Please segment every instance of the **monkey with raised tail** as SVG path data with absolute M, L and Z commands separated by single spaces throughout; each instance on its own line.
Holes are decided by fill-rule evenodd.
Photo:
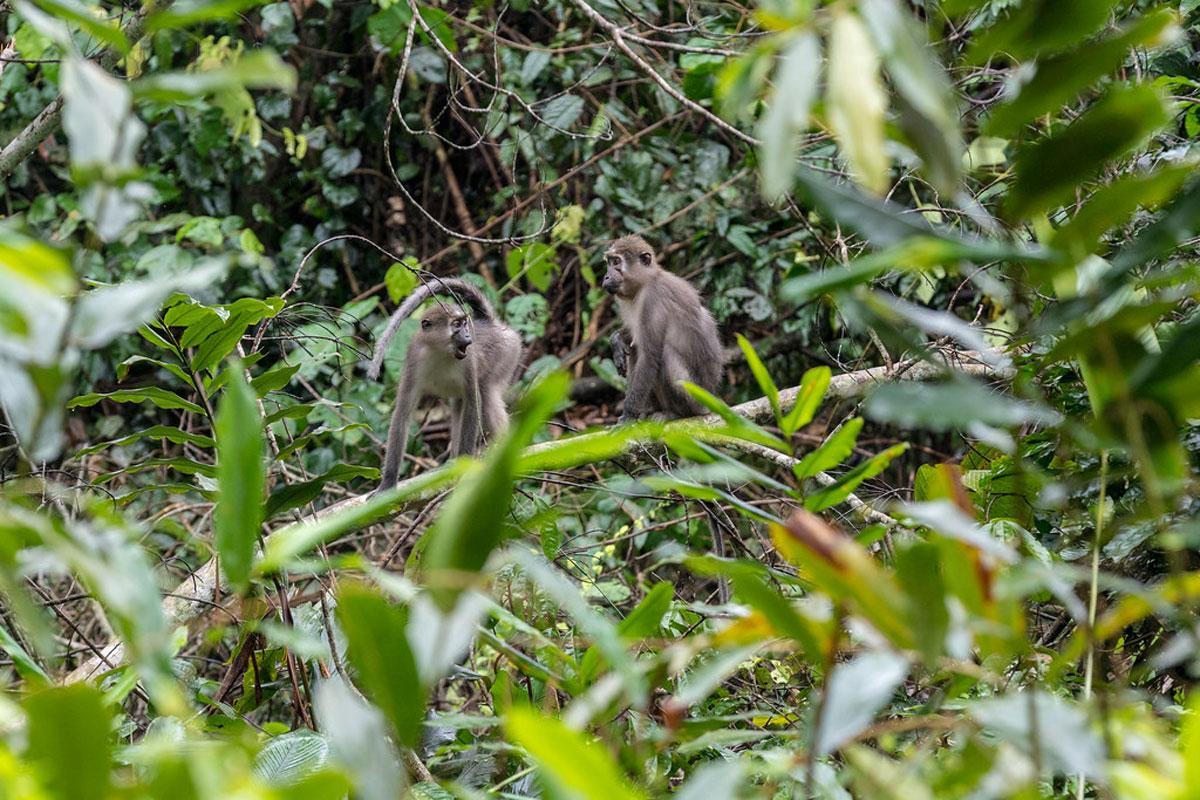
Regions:
M 508 416 L 504 396 L 517 377 L 523 350 L 520 335 L 498 318 L 490 302 L 476 287 L 456 278 L 432 278 L 409 295 L 395 311 L 377 345 L 368 373 L 373 380 L 380 375 L 386 348 L 402 322 L 410 316 L 423 301 L 435 296 L 449 297 L 455 304 L 440 303 L 426 312 L 406 352 L 404 367 L 390 424 L 380 485 L 385 490 L 396 485 L 407 444 L 409 421 L 420 400 L 429 395 L 449 403 L 451 432 L 450 451 L 451 457 L 478 451 L 484 437 L 491 438 L 507 426 Z
M 632 235 L 616 239 L 605 252 L 606 272 L 602 284 L 604 289 L 616 297 L 618 310 L 624 329 L 612 337 L 614 363 L 626 368 L 628 385 L 621 423 L 657 414 L 675 418 L 697 415 L 705 411 L 680 385 L 680 381 L 690 382 L 714 393 L 721 379 L 723 354 L 715 321 L 703 303 L 697 290 L 686 280 L 658 266 L 653 250 L 641 236 Z

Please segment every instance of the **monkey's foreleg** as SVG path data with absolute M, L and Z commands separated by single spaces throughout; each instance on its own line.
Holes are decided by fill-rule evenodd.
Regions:
M 658 375 L 661 365 L 661 359 L 653 357 L 653 348 L 643 349 L 639 347 L 635 352 L 630 372 L 623 411 L 619 423 L 626 423 L 645 417 L 652 411 L 651 402 L 655 382 L 660 379 Z
M 468 358 L 464 364 L 465 374 L 465 388 L 464 397 L 461 403 L 461 413 L 457 418 L 457 424 L 452 423 L 457 429 L 457 435 L 453 430 L 451 440 L 451 457 L 477 452 L 479 445 L 481 417 L 480 402 L 480 389 L 478 381 L 478 374 L 472 359 Z
M 630 369 L 630 365 L 633 358 L 633 345 L 628 340 L 628 333 L 622 328 L 610 336 L 610 343 L 614 365 L 620 375 L 628 377 Z
M 391 489 L 398 481 L 401 465 L 406 450 L 408 438 L 408 424 L 419 400 L 417 377 L 407 364 L 397 390 L 397 400 L 390 423 L 380 484 L 380 489 Z

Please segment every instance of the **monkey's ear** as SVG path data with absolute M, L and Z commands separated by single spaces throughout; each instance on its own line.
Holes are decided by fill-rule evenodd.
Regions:
M 652 259 L 652 254 L 649 252 L 642 252 L 639 256 L 641 263 L 645 266 L 650 266 Z

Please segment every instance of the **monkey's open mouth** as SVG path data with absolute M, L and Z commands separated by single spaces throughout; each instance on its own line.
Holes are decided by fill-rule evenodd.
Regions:
M 468 344 L 461 344 L 455 346 L 454 352 L 456 359 L 460 360 L 466 357 Z

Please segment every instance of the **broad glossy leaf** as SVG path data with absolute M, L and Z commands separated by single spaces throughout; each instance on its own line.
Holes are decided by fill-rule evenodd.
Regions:
M 1101 776 L 1104 768 L 1105 750 L 1103 742 L 1093 731 L 1084 711 L 1074 703 L 1036 689 L 1031 696 L 1027 690 L 971 702 L 968 706 L 968 714 L 993 734 L 1028 753 L 1032 744 L 1036 743 L 1039 749 L 1038 760 L 1050 774 Z M 1053 731 L 1053 735 L 1034 735 L 1035 731 Z
M 563 94 L 554 98 L 539 108 L 539 113 L 545 123 L 552 128 L 558 130 L 569 130 L 582 113 L 584 108 L 584 102 L 582 97 L 572 94 Z
M 213 514 L 214 538 L 224 576 L 238 590 L 244 589 L 248 584 L 254 552 L 260 535 L 263 516 L 263 493 L 266 474 L 262 423 L 255 395 L 238 369 L 222 396 L 215 423 L 217 444 L 218 498 Z
M 836 483 L 808 494 L 805 498 L 805 508 L 810 511 L 818 511 L 828 508 L 844 501 L 865 481 L 878 476 L 897 457 L 907 451 L 908 443 L 902 443 L 891 447 L 867 460 L 839 478 Z
M 813 748 L 818 755 L 835 751 L 869 725 L 877 714 L 888 702 L 909 671 L 908 658 L 886 651 L 861 653 L 848 663 L 836 665 L 826 681 L 825 693 Z
M 0 650 L 7 654 L 20 677 L 31 686 L 46 685 L 52 683 L 50 677 L 9 631 L 4 625 L 0 623 Z
M 141 212 L 141 204 L 151 198 L 151 188 L 143 182 L 129 179 L 137 170 L 136 154 L 147 128 L 133 112 L 131 95 L 128 86 L 105 72 L 99 65 L 73 56 L 62 64 L 61 87 L 64 99 L 63 125 L 70 143 L 72 171 L 77 184 L 87 187 L 80 205 L 83 215 L 95 225 L 97 234 L 106 242 L 114 241 Z
M 112 756 L 111 742 L 113 719 L 100 691 L 86 684 L 50 688 L 32 693 L 23 703 L 28 718 L 28 747 L 26 756 L 43 778 L 49 796 L 55 800 L 106 800 L 111 790 Z
M 327 484 L 347 482 L 356 478 L 378 478 L 379 472 L 378 468 L 344 464 L 337 464 L 319 476 L 305 481 L 279 485 L 272 491 L 265 504 L 264 519 L 270 519 L 282 513 L 302 506 L 317 498 Z
M 881 386 L 866 399 L 864 409 L 867 416 L 878 421 L 892 423 L 903 428 L 920 427 L 939 431 L 968 428 L 975 423 L 1000 427 L 1010 427 L 1028 423 L 1047 425 L 1057 424 L 1062 419 L 1056 411 L 1031 402 L 1008 397 L 994 392 L 972 380 L 960 377 L 951 382 L 940 384 L 894 383 Z
M 1039 53 L 1052 52 L 1075 46 L 1107 23 L 1117 0 L 1026 0 L 992 26 L 977 36 L 968 51 L 968 58 L 979 64 L 999 53 L 1018 59 L 1024 59 Z
M 303 366 L 302 362 L 292 365 L 282 362 L 251 380 L 251 385 L 257 396 L 262 397 L 270 392 L 282 389 L 290 383 L 291 379 Z
M 403 481 L 396 488 L 374 494 L 365 502 L 353 504 L 348 508 L 324 515 L 315 521 L 297 523 L 276 531 L 268 538 L 264 547 L 263 556 L 256 569 L 259 574 L 269 574 L 282 570 L 320 544 L 331 541 L 347 532 L 360 529 L 373 522 L 386 517 L 399 502 L 437 489 L 453 481 L 465 471 L 465 462 L 457 461 L 440 468 Z
M 129 53 L 129 41 L 116 21 L 94 14 L 94 7 L 75 0 L 33 0 L 42 10 L 58 18 L 71 21 L 87 34 L 125 54 Z
M 471 467 L 442 509 L 426 535 L 429 539 L 423 561 L 433 597 L 443 609 L 450 610 L 465 580 L 482 568 L 501 538 L 511 498 L 521 451 L 532 439 L 566 396 L 570 380 L 562 373 L 552 373 L 531 389 L 521 403 L 519 412 L 505 435 L 490 448 L 484 461 Z
M 254 770 L 257 776 L 272 785 L 292 784 L 316 772 L 325 766 L 329 755 L 329 744 L 325 736 L 304 727 L 269 739 L 256 756 Z
M 997 260 L 1046 260 L 1049 256 L 1038 247 L 991 240 L 963 237 L 943 228 L 936 228 L 925 220 L 919 211 L 906 208 L 896 203 L 867 196 L 847 183 L 836 183 L 803 166 L 797 171 L 798 193 L 802 198 L 828 216 L 856 232 L 874 246 L 881 248 L 894 246 L 914 237 L 933 238 L 944 248 L 953 247 L 954 258 L 985 262 Z M 912 257 L 922 256 L 922 250 L 912 252 Z
M 241 55 L 237 61 L 214 69 L 192 72 L 163 72 L 143 79 L 133 84 L 134 91 L 140 98 L 165 103 L 175 103 L 238 89 L 278 89 L 291 92 L 296 86 L 296 71 L 271 50 L 260 50 Z
M 1155 90 L 1144 84 L 1130 87 L 1115 87 L 1073 123 L 1022 150 L 1015 162 L 1016 180 L 1006 199 L 1006 212 L 1011 219 L 1024 219 L 1072 199 L 1079 184 L 1096 176 L 1110 161 L 1123 155 L 1143 142 L 1169 120 L 1162 100 Z
M 268 0 L 182 0 L 150 13 L 146 19 L 146 29 L 148 33 L 168 29 L 184 28 L 197 23 L 220 19 L 230 19 L 235 17 L 241 12 L 263 4 Z
M 781 428 L 785 435 L 789 436 L 810 423 L 823 400 L 831 381 L 832 373 L 828 367 L 821 366 L 808 369 L 803 375 L 793 404 L 781 421 Z
M 793 471 L 798 480 L 804 480 L 839 465 L 851 455 L 864 421 L 859 417 L 854 417 L 842 424 L 818 447 L 807 455 L 793 467 Z
M 775 78 L 775 87 L 772 99 L 758 126 L 758 131 L 761 142 L 759 153 L 763 195 L 770 201 L 775 200 L 790 187 L 795 165 L 796 151 L 808 126 L 809 110 L 817 95 L 821 65 L 819 40 L 814 32 L 802 31 L 781 55 Z
M 989 111 L 983 130 L 990 135 L 1007 137 L 1017 134 L 1022 126 L 1043 115 L 1056 112 L 1099 78 L 1112 72 L 1124 62 L 1132 48 L 1145 46 L 1152 47 L 1169 37 L 1178 17 L 1173 10 L 1159 9 L 1128 24 L 1120 30 L 1105 34 L 1069 52 L 1040 59 L 1028 69 L 1015 72 L 1008 94 L 1011 98 Z
M 738 414 L 724 401 L 697 385 L 684 381 L 683 388 L 696 400 L 722 419 L 725 423 L 723 433 L 763 445 L 784 453 L 789 449 L 786 443 L 782 441 L 753 422 Z
M 885 148 L 884 126 L 887 109 L 887 97 L 883 87 L 878 55 L 858 16 L 843 6 L 834 6 L 829 41 L 829 63 L 827 73 L 826 105 L 829 122 L 843 154 L 858 182 L 876 194 L 882 194 L 887 187 L 890 159 Z
M 395 800 L 402 795 L 405 778 L 399 755 L 392 742 L 386 722 L 379 711 L 366 702 L 336 675 L 319 683 L 314 694 L 314 705 L 319 726 L 329 741 L 331 760 L 345 769 L 355 784 L 355 796 L 364 800 Z
M 343 584 L 338 591 L 337 619 L 347 639 L 347 656 L 366 694 L 383 711 L 401 742 L 411 747 L 416 744 L 425 708 L 425 688 L 419 678 L 416 664 L 407 637 L 408 611 L 392 604 L 379 593 L 357 584 Z
M 210 437 L 185 431 L 177 427 L 162 425 L 158 425 L 115 439 L 89 446 L 78 451 L 75 457 L 80 457 L 98 452 L 112 447 L 125 446 L 144 439 L 164 440 L 176 444 L 190 444 L 200 448 L 209 449 L 215 447 L 215 440 Z
M 902 9 L 897 0 L 861 0 L 862 18 L 878 49 L 902 102 L 900 120 L 909 133 L 909 140 L 923 160 L 931 182 L 938 190 L 951 195 L 957 191 L 964 147 L 959 129 L 958 111 L 953 87 L 930 47 L 923 29 L 906 9 Z
M 527 708 L 515 707 L 509 710 L 505 724 L 505 730 L 509 738 L 528 752 L 540 768 L 545 779 L 571 796 L 588 800 L 634 800 L 645 797 L 644 793 L 630 785 L 606 748 L 584 734 L 574 730 L 558 719 L 547 717 Z
M 116 390 L 112 392 L 87 394 L 75 397 L 67 404 L 67 408 L 91 407 L 103 400 L 108 400 L 119 403 L 134 403 L 149 402 L 159 408 L 184 410 L 201 415 L 206 414 L 202 407 L 180 397 L 174 393 L 154 386 L 150 386 L 137 389 Z
M 409 257 L 402 261 L 391 264 L 386 273 L 384 282 L 390 299 L 394 302 L 398 302 L 409 295 L 419 285 L 420 281 L 415 271 L 420 267 L 415 258 Z
M 779 392 L 775 383 L 765 365 L 754 350 L 753 346 L 740 332 L 737 336 L 737 342 L 745 357 L 749 367 L 763 393 L 769 400 L 774 417 L 778 421 L 782 420 L 782 414 L 779 402 Z
M 855 745 L 845 750 L 844 757 L 851 768 L 852 786 L 855 790 L 855 796 L 871 798 L 875 800 L 935 800 L 938 796 L 924 781 L 921 773 L 912 769 L 908 761 L 897 761 L 866 745 Z
M 1152 172 L 1136 173 L 1121 176 L 1108 185 L 1096 191 L 1070 221 L 1055 231 L 1049 243 L 1056 249 L 1068 255 L 1074 263 L 1096 251 L 1100 238 L 1108 231 L 1124 222 L 1138 208 L 1155 208 L 1173 198 L 1186 179 L 1195 173 L 1196 165 L 1191 162 L 1178 165 L 1166 166 Z
M 179 291 L 195 291 L 206 287 L 226 273 L 226 261 L 213 259 L 208 263 L 184 273 L 142 281 L 129 281 L 88 291 L 79 297 L 71 327 L 73 339 L 83 348 L 94 349 L 104 346 L 119 336 L 137 330 L 142 324 L 151 320 L 168 297 Z

